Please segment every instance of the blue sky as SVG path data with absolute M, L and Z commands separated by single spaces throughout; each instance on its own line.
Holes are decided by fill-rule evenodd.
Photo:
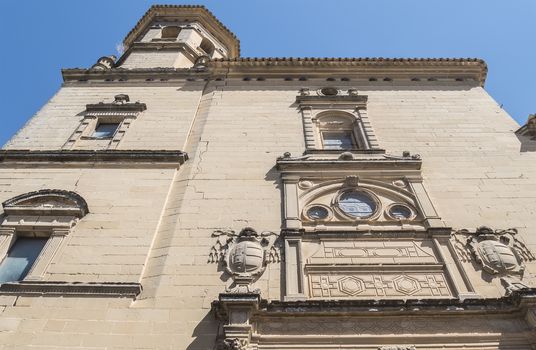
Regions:
M 59 1 L 41 1 L 0 0 L 0 25 L 3 43 L 0 56 L 3 78 L 0 82 L 1 121 L 0 144 L 4 144 L 17 130 L 51 98 L 61 85 L 60 68 L 89 67 L 101 56 L 116 53 L 116 47 L 152 3 L 203 4 L 241 39 L 242 56 L 279 57 L 478 57 L 487 61 L 489 71 L 485 89 L 520 123 L 524 123 L 528 114 L 536 112 L 536 34 L 536 0 L 451 0 L 447 1 L 415 0 L 330 0 L 273 0 L 269 1 L 231 0 L 165 2 L 125 0 Z

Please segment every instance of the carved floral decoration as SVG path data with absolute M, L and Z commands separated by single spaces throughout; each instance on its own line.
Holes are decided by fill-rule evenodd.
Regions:
M 217 350 L 243 350 L 247 349 L 248 343 L 249 343 L 247 339 L 231 338 L 226 338 L 218 344 Z

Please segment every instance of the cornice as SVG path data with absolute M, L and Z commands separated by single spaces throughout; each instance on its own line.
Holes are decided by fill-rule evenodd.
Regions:
M 358 316 L 389 314 L 394 315 L 398 314 L 403 315 L 413 314 L 421 316 L 425 314 L 439 315 L 452 314 L 474 314 L 507 313 L 516 312 L 527 306 L 536 304 L 536 289 L 530 288 L 524 290 L 514 291 L 511 295 L 498 298 L 452 299 L 439 299 L 391 300 L 387 299 L 379 300 L 314 300 L 292 301 L 262 300 L 259 313 L 268 316 L 308 316 L 315 315 L 332 316 L 342 314 L 349 315 L 353 314 Z
M 4 165 L 45 163 L 49 164 L 75 162 L 73 163 L 108 164 L 129 163 L 134 165 L 139 164 L 145 164 L 151 166 L 158 164 L 165 166 L 177 167 L 183 164 L 188 158 L 187 153 L 177 150 L 74 150 L 11 150 L 0 150 L 0 164 Z
M 229 48 L 231 58 L 240 56 L 240 43 L 236 35 L 232 32 L 211 13 L 206 7 L 199 5 L 153 5 L 136 24 L 132 30 L 127 35 L 123 41 L 125 48 L 128 48 L 141 33 L 151 22 L 157 18 L 167 18 L 188 20 L 193 22 L 197 21 L 210 32 L 218 38 L 221 42 Z
M 360 158 L 351 160 L 331 159 L 295 159 L 282 157 L 277 160 L 277 169 L 282 172 L 286 173 L 297 172 L 315 172 L 320 171 L 323 173 L 328 169 L 331 171 L 373 171 L 375 170 L 384 172 L 388 170 L 393 172 L 408 171 L 417 171 L 421 169 L 422 165 L 422 160 L 418 159 L 394 159 Z
M 435 80 L 452 78 L 462 80 L 473 80 L 484 86 L 487 74 L 487 65 L 482 59 L 472 58 L 335 58 L 269 58 L 258 57 L 246 58 L 241 57 L 230 59 L 215 59 L 208 64 L 216 72 L 220 69 L 229 71 L 229 75 L 250 73 L 255 74 L 261 72 L 268 77 L 282 74 L 299 73 L 306 74 L 310 77 L 321 76 L 328 74 L 359 78 L 379 77 L 383 76 L 393 79 L 403 78 L 416 79 L 431 78 Z
M 61 71 L 64 82 L 75 81 L 98 80 L 108 79 L 121 81 L 123 79 L 129 79 L 145 81 L 148 79 L 160 78 L 169 79 L 195 79 L 193 80 L 209 78 L 210 74 L 206 69 L 170 68 L 155 68 L 133 69 L 115 68 L 107 70 L 94 70 L 82 68 L 66 68 Z
M 147 108 L 145 103 L 139 103 L 139 102 L 119 104 L 115 103 L 106 103 L 103 102 L 95 104 L 86 104 L 86 111 L 90 113 L 93 112 L 105 112 L 109 111 L 120 112 L 142 112 Z
M 0 285 L 0 295 L 33 296 L 50 296 L 93 297 L 123 297 L 135 299 L 135 297 L 141 293 L 142 287 L 140 283 L 92 283 L 70 282 L 42 281 L 23 281 L 17 282 L 5 283 Z
M 218 59 L 209 61 L 206 67 L 200 68 L 151 68 L 135 69 L 115 68 L 104 70 L 94 70 L 79 68 L 73 68 L 61 69 L 64 81 L 96 79 L 117 79 L 126 78 L 133 79 L 170 78 L 168 77 L 191 79 L 201 78 L 208 79 L 227 76 L 233 78 L 253 76 L 258 76 L 266 78 L 286 78 L 290 76 L 303 76 L 309 78 L 345 78 L 385 81 L 410 80 L 419 84 L 431 82 L 436 83 L 443 81 L 476 82 L 483 87 L 487 74 L 487 65 L 482 59 L 416 58 L 395 58 L 391 59 L 377 58 L 259 58 Z
M 510 295 L 498 298 L 450 299 L 404 299 L 334 300 L 311 299 L 288 301 L 257 299 L 259 294 L 239 294 L 233 295 L 225 293 L 220 295 L 219 299 L 213 301 L 211 307 L 217 318 L 225 320 L 228 315 L 227 305 L 230 301 L 235 304 L 254 304 L 258 305 L 255 312 L 256 317 L 307 317 L 314 316 L 318 317 L 363 316 L 394 316 L 398 315 L 409 316 L 439 316 L 477 314 L 485 315 L 496 314 L 507 314 L 516 313 L 528 307 L 533 307 L 536 303 L 536 288 L 527 288 L 522 290 L 514 291 Z

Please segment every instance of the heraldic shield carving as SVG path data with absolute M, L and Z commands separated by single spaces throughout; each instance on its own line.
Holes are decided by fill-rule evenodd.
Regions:
M 226 291 L 232 293 L 246 293 L 259 292 L 250 289 L 250 284 L 259 278 L 265 270 L 267 263 L 280 261 L 280 250 L 277 246 L 277 240 L 278 236 L 272 232 L 263 232 L 259 234 L 252 228 L 246 227 L 237 234 L 231 230 L 224 231 L 220 230 L 214 231 L 212 237 L 218 237 L 218 240 L 211 249 L 209 256 L 209 263 L 221 263 L 225 270 L 233 279 L 234 283 Z
M 529 287 L 522 282 L 526 262 L 534 261 L 536 258 L 523 242 L 516 238 L 517 230 L 513 228 L 504 230 L 494 230 L 486 226 L 482 226 L 477 228 L 475 232 L 464 229 L 456 231 L 453 235 L 456 250 L 462 261 L 467 262 L 472 260 L 482 267 L 482 270 L 492 275 L 500 276 L 508 294 L 515 290 Z

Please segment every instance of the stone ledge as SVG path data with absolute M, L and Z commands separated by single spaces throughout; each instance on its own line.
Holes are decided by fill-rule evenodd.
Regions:
M 370 158 L 366 159 L 362 158 L 349 160 L 332 159 L 303 159 L 286 157 L 288 158 L 280 157 L 276 162 L 278 170 L 287 172 L 294 171 L 314 170 L 321 171 L 332 170 L 330 171 L 341 170 L 376 170 L 393 169 L 397 171 L 410 170 L 420 170 L 423 162 L 419 159 L 386 159 Z
M 149 150 L 0 150 L 0 163 L 6 164 L 17 163 L 44 163 L 42 162 L 55 163 L 77 162 L 86 163 L 160 163 L 169 164 L 175 166 L 181 166 L 188 158 L 187 153 L 177 150 L 159 150 L 155 151 Z
M 5 283 L 0 285 L 0 295 L 49 296 L 77 296 L 100 297 L 124 297 L 133 299 L 142 292 L 142 286 L 138 283 L 93 283 L 41 281 L 23 281 L 21 282 L 15 282 Z
M 470 298 L 462 300 L 453 298 L 447 299 L 423 299 L 403 300 L 399 299 L 385 300 L 319 300 L 283 301 L 270 301 L 262 300 L 260 308 L 262 314 L 293 315 L 299 315 L 303 316 L 320 313 L 326 316 L 340 314 L 378 315 L 383 314 L 434 314 L 471 313 L 495 313 L 516 312 L 522 309 L 524 305 L 536 305 L 536 288 L 529 288 L 524 290 L 514 291 L 511 295 L 498 298 Z M 219 302 L 214 302 L 216 308 Z

